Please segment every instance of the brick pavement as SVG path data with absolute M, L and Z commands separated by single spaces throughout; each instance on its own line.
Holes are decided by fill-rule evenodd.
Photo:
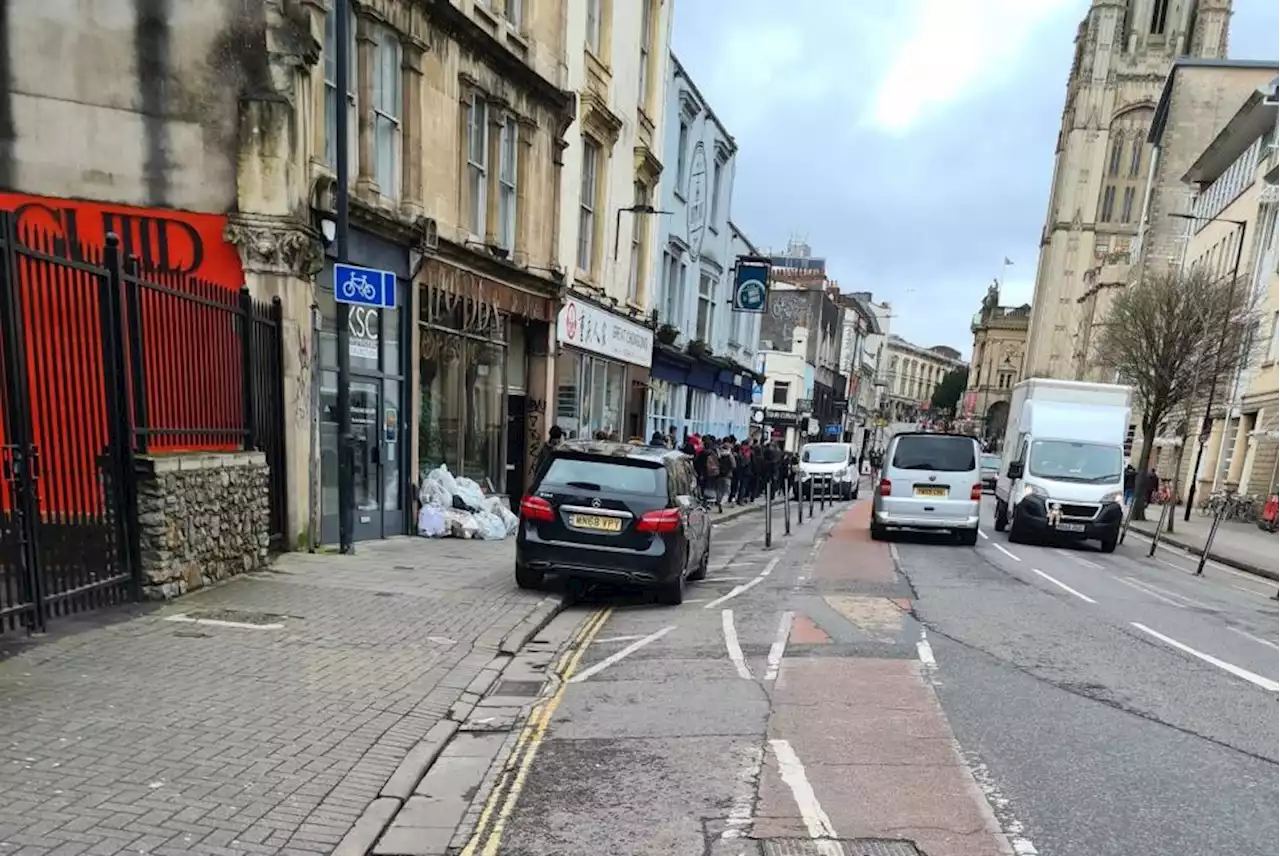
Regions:
M 73 856 L 80 853 L 312 854 L 329 853 L 374 798 L 408 751 L 440 720 L 480 671 L 494 659 L 502 639 L 533 615 L 552 613 L 555 603 L 515 588 L 511 577 L 514 543 L 402 538 L 360 545 L 357 556 L 290 554 L 281 558 L 272 570 L 200 592 L 149 613 L 40 642 L 0 663 L 0 856 Z M 197 610 L 243 612 L 220 618 L 255 621 L 255 615 L 272 614 L 279 630 L 168 621 L 167 617 Z

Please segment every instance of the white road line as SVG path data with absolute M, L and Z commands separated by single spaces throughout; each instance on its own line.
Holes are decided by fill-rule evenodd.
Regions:
M 989 539 L 989 537 L 985 531 L 980 528 L 978 531 L 980 537 L 985 540 Z
M 1196 599 L 1143 580 L 1139 580 L 1133 577 L 1126 577 L 1131 581 L 1140 585 L 1153 592 L 1158 592 L 1181 602 L 1185 605 L 1207 609 L 1213 609 L 1208 605 Z
M 711 601 L 704 605 L 703 609 L 711 609 L 741 594 L 762 582 L 765 578 L 769 576 L 780 560 L 780 557 L 774 557 L 758 576 L 745 583 L 736 586 L 724 595 Z
M 1235 627 L 1228 626 L 1228 630 L 1253 641 L 1269 647 L 1276 650 L 1280 650 L 1280 645 L 1260 637 L 1254 635 Z
M 749 578 L 746 577 L 738 576 L 723 576 L 716 574 L 703 581 L 696 581 L 699 582 L 717 582 L 740 582 Z
M 752 676 L 746 664 L 734 623 L 733 613 L 732 609 L 722 609 L 722 629 L 729 658 L 733 664 L 739 676 L 744 679 L 751 680 Z
M 1082 593 L 1042 571 L 1033 567 L 1032 571 L 1071 594 L 1089 603 L 1094 604 L 1098 603 L 1094 599 Z
M 937 663 L 930 644 L 928 640 L 926 630 L 922 627 L 919 639 L 916 644 L 918 656 L 922 664 L 926 671 L 931 671 L 937 668 Z
M 1250 587 L 1232 584 L 1228 584 L 1231 588 L 1261 597 L 1268 598 L 1272 596 L 1269 592 Z
M 782 614 L 774 641 L 767 656 L 767 666 L 764 680 L 769 681 L 776 680 L 785 651 L 794 616 L 793 612 L 787 611 Z
M 599 639 L 593 640 L 591 644 L 597 645 L 604 644 L 608 644 L 635 641 L 644 637 L 641 635 L 626 635 Z
M 1169 645 L 1212 665 L 1216 666 L 1234 675 L 1272 692 L 1280 692 L 1280 683 L 1221 660 L 1211 655 L 1201 652 L 1156 631 L 1138 622 L 1131 622 L 1132 626 Z
M 1123 577 L 1117 577 L 1116 580 L 1156 599 L 1178 608 L 1185 608 L 1186 605 L 1171 598 L 1165 596 L 1144 586 L 1131 578 Z
M 579 683 L 609 667 L 643 647 L 659 639 L 675 629 L 674 624 L 663 628 L 628 645 L 624 648 L 576 675 L 570 679 L 568 683 Z
M 783 739 L 770 739 L 769 743 L 777 760 L 780 776 L 790 789 L 810 838 L 836 838 L 837 836 L 829 818 L 820 805 L 806 775 L 803 765 L 787 740 Z
M 1056 548 L 1055 551 L 1075 562 L 1094 569 L 1103 569 L 1103 565 L 1084 558 L 1066 549 Z
M 1254 580 L 1258 579 L 1257 575 L 1247 573 L 1210 559 L 1205 564 L 1247 580 Z M 1171 546 L 1161 541 L 1157 546 L 1162 549 L 1191 561 L 1199 563 L 1199 556 L 1183 548 Z M 1152 537 L 1136 530 L 1131 530 L 1131 534 L 1149 542 Z
M 172 622 L 189 623 L 208 626 L 255 630 L 278 630 L 284 627 L 284 623 L 274 623 L 258 624 L 216 619 L 194 618 L 184 614 L 167 616 L 164 620 Z
M 1011 552 L 999 543 L 996 543 L 992 545 L 998 550 L 1015 561 L 1022 561 L 1021 558 Z
M 720 837 L 724 840 L 746 837 L 749 833 L 753 820 L 753 812 L 756 794 L 756 783 L 759 779 L 761 767 L 763 763 L 763 749 L 757 746 L 743 747 L 744 761 L 738 772 L 734 788 L 733 799 L 725 827 Z

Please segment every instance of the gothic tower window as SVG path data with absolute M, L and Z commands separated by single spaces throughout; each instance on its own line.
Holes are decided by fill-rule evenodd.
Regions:
M 1168 0 L 1155 0 L 1150 25 L 1150 30 L 1151 34 L 1160 35 L 1164 34 L 1167 25 L 1168 9 L 1169 4 Z
M 1144 134 L 1134 140 L 1132 144 L 1131 154 L 1129 168 L 1129 177 L 1132 178 L 1138 177 L 1142 158 L 1143 140 Z
M 1113 214 L 1115 199 L 1115 193 L 1116 189 L 1114 185 L 1107 185 L 1104 191 L 1099 219 L 1102 223 L 1111 222 Z
M 1120 166 L 1122 157 L 1123 142 L 1123 138 L 1118 138 L 1113 141 L 1111 149 L 1108 168 L 1108 174 L 1113 177 L 1119 175 Z

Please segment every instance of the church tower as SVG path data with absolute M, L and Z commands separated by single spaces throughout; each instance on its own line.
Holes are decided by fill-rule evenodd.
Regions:
M 1124 264 L 1137 232 L 1150 164 L 1150 146 L 1145 142 L 1158 98 L 1174 57 L 1189 55 L 1213 59 L 1225 57 L 1232 0 L 1095 0 L 1078 28 L 1055 155 L 1049 206 L 1041 238 L 1031 319 L 1022 377 L 1077 378 L 1082 364 L 1081 303 L 1088 298 L 1085 273 L 1106 264 Z

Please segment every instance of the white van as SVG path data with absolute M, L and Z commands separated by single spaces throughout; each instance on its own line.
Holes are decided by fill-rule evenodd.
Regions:
M 1030 378 L 1013 389 L 1001 469 L 996 486 L 995 530 L 1008 530 L 1010 541 L 1018 542 L 1039 536 L 1098 540 L 1104 553 L 1116 548 L 1123 519 L 1124 443 L 1131 414 L 1132 390 L 1128 386 Z
M 859 473 L 857 467 L 856 452 L 852 444 L 832 442 L 816 442 L 806 444 L 801 451 L 795 474 L 796 494 L 797 499 L 809 496 L 809 480 L 816 477 L 815 487 L 816 495 L 820 496 L 825 493 L 832 498 L 850 500 L 858 498 Z

